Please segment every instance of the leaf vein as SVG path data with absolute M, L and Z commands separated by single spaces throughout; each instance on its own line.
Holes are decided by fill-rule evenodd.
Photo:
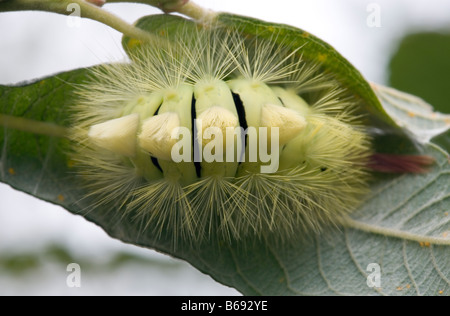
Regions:
M 274 250 L 270 245 L 267 245 L 268 250 L 270 251 L 275 260 L 282 270 L 285 278 L 288 290 L 297 295 L 304 295 L 302 296 L 312 295 L 299 290 L 298 290 L 292 287 L 291 281 L 290 278 L 289 273 L 286 268 L 282 263 L 282 262 L 275 251 Z
M 347 227 L 363 231 L 395 238 L 404 239 L 417 242 L 429 242 L 430 244 L 443 245 L 450 246 L 450 238 L 446 238 L 430 236 L 426 236 L 417 234 L 394 229 L 385 227 L 382 227 L 355 220 L 348 217 L 345 219 L 345 224 Z
M 435 199 L 430 201 L 419 208 L 415 211 L 411 213 L 396 225 L 395 224 L 394 228 L 398 228 L 403 227 L 406 223 L 410 222 L 413 218 L 419 215 L 424 211 L 436 204 L 441 202 L 446 199 L 450 197 L 450 194 L 446 194 L 448 195 L 443 196 L 438 199 Z
M 449 279 L 446 277 L 438 266 L 436 260 L 434 253 L 434 248 L 432 247 L 430 247 L 430 255 L 432 262 L 434 268 L 440 277 L 449 285 L 450 285 L 450 279 Z
M 350 257 L 352 260 L 357 269 L 366 281 L 368 276 L 367 274 L 362 268 L 360 264 L 357 261 L 353 251 L 351 248 L 349 239 L 348 234 L 348 230 L 346 227 L 344 230 L 345 237 L 345 241 L 346 247 Z M 388 296 L 379 288 L 374 287 L 371 289 L 383 296 Z
M 408 276 L 411 281 L 412 282 L 418 296 L 422 296 L 422 295 L 416 282 L 415 279 L 412 274 L 411 270 L 409 266 L 407 254 L 406 249 L 406 241 L 403 241 L 402 244 L 402 252 L 404 264 L 408 274 Z
M 440 175 L 436 175 L 433 179 L 429 180 L 427 184 L 421 185 L 421 187 L 417 190 L 412 193 L 413 194 L 408 194 L 408 197 L 402 201 L 396 206 L 383 215 L 379 220 L 378 218 L 377 224 L 379 224 L 383 221 L 388 217 L 403 207 L 414 198 L 430 186 L 430 184 L 436 181 L 439 176 Z
M 232 248 L 228 248 L 230 249 L 230 253 L 236 268 L 236 271 L 238 274 L 249 287 L 256 293 L 261 296 L 263 296 L 263 293 L 253 284 L 248 279 L 244 274 L 241 269 L 235 254 Z
M 321 255 L 320 253 L 321 251 L 320 242 L 318 239 L 318 237 L 316 237 L 316 248 L 318 268 L 320 274 L 322 278 L 326 284 L 329 290 L 339 296 L 343 296 L 345 295 L 341 293 L 336 290 L 330 283 L 324 272 L 321 259 Z

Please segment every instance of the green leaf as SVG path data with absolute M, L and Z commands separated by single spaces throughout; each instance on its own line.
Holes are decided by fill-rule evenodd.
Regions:
M 263 21 L 253 18 L 224 13 L 218 15 L 218 21 L 227 27 L 236 30 L 250 36 L 256 36 L 270 40 L 280 45 L 288 45 L 294 50 L 300 47 L 304 47 L 299 53 L 303 59 L 315 63 L 321 63 L 323 71 L 330 74 L 358 100 L 361 108 L 366 113 L 370 113 L 370 124 L 376 126 L 384 127 L 389 126 L 397 127 L 390 117 L 386 113 L 368 83 L 361 74 L 355 67 L 330 45 L 306 31 L 284 24 L 277 24 Z
M 435 146 L 431 145 L 426 152 L 436 158 L 436 164 L 432 171 L 425 175 L 407 175 L 386 180 L 373 186 L 373 193 L 362 208 L 354 214 L 347 228 L 291 245 L 275 246 L 262 243 L 224 249 L 205 248 L 201 253 L 183 253 L 182 257 L 220 282 L 232 286 L 247 295 L 443 295 L 450 295 L 450 261 L 449 257 L 450 235 L 450 218 L 448 206 L 450 199 L 450 167 L 448 154 Z M 367 279 L 373 271 L 366 268 L 373 262 L 381 267 L 381 281 L 380 288 L 370 288 L 367 284 Z
M 430 32 L 410 34 L 403 38 L 400 43 L 397 51 L 392 58 L 390 64 L 390 72 L 389 85 L 397 89 L 419 96 L 434 106 L 435 109 L 444 113 L 450 113 L 450 89 L 447 88 L 450 81 L 450 33 L 448 28 L 438 33 Z
M 207 256 L 208 249 L 199 259 L 201 269 L 206 270 L 222 282 L 234 286 L 245 294 L 282 295 L 431 295 L 450 295 L 450 268 L 449 251 L 450 239 L 443 237 L 450 235 L 450 216 L 447 212 L 450 198 L 450 168 L 447 154 L 432 145 L 427 151 L 437 159 L 437 164 L 433 171 L 424 176 L 410 175 L 382 182 L 373 188 L 373 194 L 365 205 L 352 218 L 358 225 L 387 232 L 390 234 L 376 233 L 348 228 L 294 245 L 279 247 L 261 244 L 250 249 L 229 249 L 227 253 Z M 370 288 L 367 284 L 367 279 L 373 271 L 366 268 L 373 262 L 381 267 L 381 280 L 380 288 Z M 425 241 L 431 237 L 440 239 L 446 246 L 431 245 Z M 395 232 L 399 238 L 387 237 Z M 405 236 L 413 237 L 423 241 L 411 240 Z
M 19 190 L 28 193 L 41 199 L 67 207 L 80 198 L 76 194 L 76 185 L 72 182 L 73 174 L 70 161 L 66 154 L 69 149 L 69 142 L 64 138 L 65 128 L 70 125 L 68 108 L 75 98 L 74 91 L 75 85 L 85 81 L 88 70 L 80 69 L 41 80 L 34 83 L 10 87 L 0 86 L 0 181 L 6 183 Z
M 397 90 L 379 85 L 372 84 L 374 90 L 387 113 L 395 120 L 397 124 L 411 133 L 414 137 L 422 142 L 429 142 L 432 138 L 444 133 L 450 129 L 450 115 L 437 112 L 434 111 L 433 107 L 420 98 Z
M 158 250 L 185 260 L 222 283 L 234 287 L 245 294 L 288 295 L 312 294 L 317 295 L 403 295 L 414 294 L 437 295 L 450 295 L 450 270 L 449 249 L 450 217 L 448 211 L 450 192 L 449 182 L 450 168 L 448 154 L 434 145 L 427 146 L 426 153 L 435 157 L 436 163 L 428 174 L 420 175 L 409 175 L 388 178 L 374 183 L 372 194 L 362 208 L 355 212 L 345 227 L 317 236 L 306 237 L 301 241 L 280 245 L 267 244 L 263 242 L 250 242 L 238 245 L 212 244 L 193 249 L 182 242 L 174 251 L 169 236 L 162 236 L 160 240 L 142 232 L 139 225 L 130 217 L 124 217 L 119 221 L 118 211 L 107 206 L 94 210 L 89 208 L 90 203 L 74 172 L 70 158 L 70 144 L 61 135 L 68 132 L 70 105 L 75 102 L 74 85 L 88 80 L 86 70 L 76 70 L 22 86 L 10 87 L 0 86 L 0 180 L 18 189 L 50 202 L 61 205 L 74 214 L 82 214 L 88 220 L 98 224 L 111 236 L 125 242 Z M 367 285 L 367 278 L 373 272 L 366 269 L 370 263 L 379 264 L 381 269 L 381 288 L 372 288 Z

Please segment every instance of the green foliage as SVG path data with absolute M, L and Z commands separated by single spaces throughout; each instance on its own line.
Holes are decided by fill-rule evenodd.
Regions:
M 438 33 L 433 33 L 417 33 L 406 36 L 401 42 L 397 51 L 393 57 L 390 64 L 390 83 L 394 88 L 414 94 L 424 99 L 431 104 L 438 111 L 446 113 L 450 113 L 450 91 L 449 87 L 450 77 L 450 35 L 448 32 Z

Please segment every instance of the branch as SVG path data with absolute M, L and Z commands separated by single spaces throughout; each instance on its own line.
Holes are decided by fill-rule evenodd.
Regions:
M 188 0 L 107 0 L 107 3 L 140 3 L 149 5 L 160 9 L 166 13 L 176 12 L 191 18 L 197 21 L 206 23 L 211 22 L 215 19 L 216 15 L 214 11 L 204 8 Z M 99 1 L 97 0 L 90 0 L 91 2 L 94 1 Z M 99 0 L 105 2 L 105 0 Z
M 145 42 L 154 41 L 157 37 L 130 24 L 100 7 L 107 2 L 104 0 L 0 0 L 0 12 L 15 11 L 23 11 L 34 10 L 50 12 L 66 15 L 73 15 L 73 5 L 78 4 L 80 17 L 88 18 L 103 23 L 120 32 L 132 38 Z M 177 12 L 192 18 L 197 21 L 203 23 L 210 23 L 216 18 L 216 13 L 210 10 L 201 7 L 187 0 L 110 0 L 109 3 L 128 2 L 148 4 L 159 8 L 165 12 Z
M 161 9 L 163 12 L 167 13 L 174 12 L 178 12 L 179 9 L 187 3 L 190 1 L 188 0 L 106 0 L 103 2 L 112 3 L 140 3 L 145 4 Z M 94 0 L 87 0 L 90 1 L 96 1 Z
M 79 4 L 81 17 L 88 18 L 105 24 L 128 36 L 145 42 L 153 40 L 156 36 L 153 35 L 131 25 L 120 18 L 97 6 L 91 3 L 102 4 L 105 2 L 101 0 L 90 0 L 92 3 L 87 2 L 83 0 L 4 0 L 0 0 L 0 12 L 13 11 L 21 11 L 34 10 L 50 12 L 66 15 L 72 14 L 72 10 L 68 10 L 68 5 Z

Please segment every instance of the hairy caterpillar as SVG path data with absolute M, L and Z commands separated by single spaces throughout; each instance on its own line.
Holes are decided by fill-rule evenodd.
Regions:
M 287 239 L 312 231 L 319 232 L 323 225 L 338 223 L 357 206 L 368 188 L 369 175 L 367 169 L 372 150 L 370 137 L 355 113 L 355 102 L 331 76 L 321 73 L 320 65 L 302 60 L 302 47 L 289 51 L 267 39 L 247 37 L 236 31 L 231 32 L 219 27 L 200 28 L 187 24 L 164 31 L 166 40 L 148 45 L 141 45 L 130 51 L 131 63 L 106 65 L 94 72 L 92 82 L 79 89 L 80 100 L 73 108 L 75 155 L 79 172 L 97 207 L 113 202 L 115 209 L 126 214 L 130 213 L 143 223 L 143 231 L 157 236 L 168 231 L 175 239 L 182 238 L 194 242 L 215 238 L 226 241 L 248 238 L 266 238 Z

